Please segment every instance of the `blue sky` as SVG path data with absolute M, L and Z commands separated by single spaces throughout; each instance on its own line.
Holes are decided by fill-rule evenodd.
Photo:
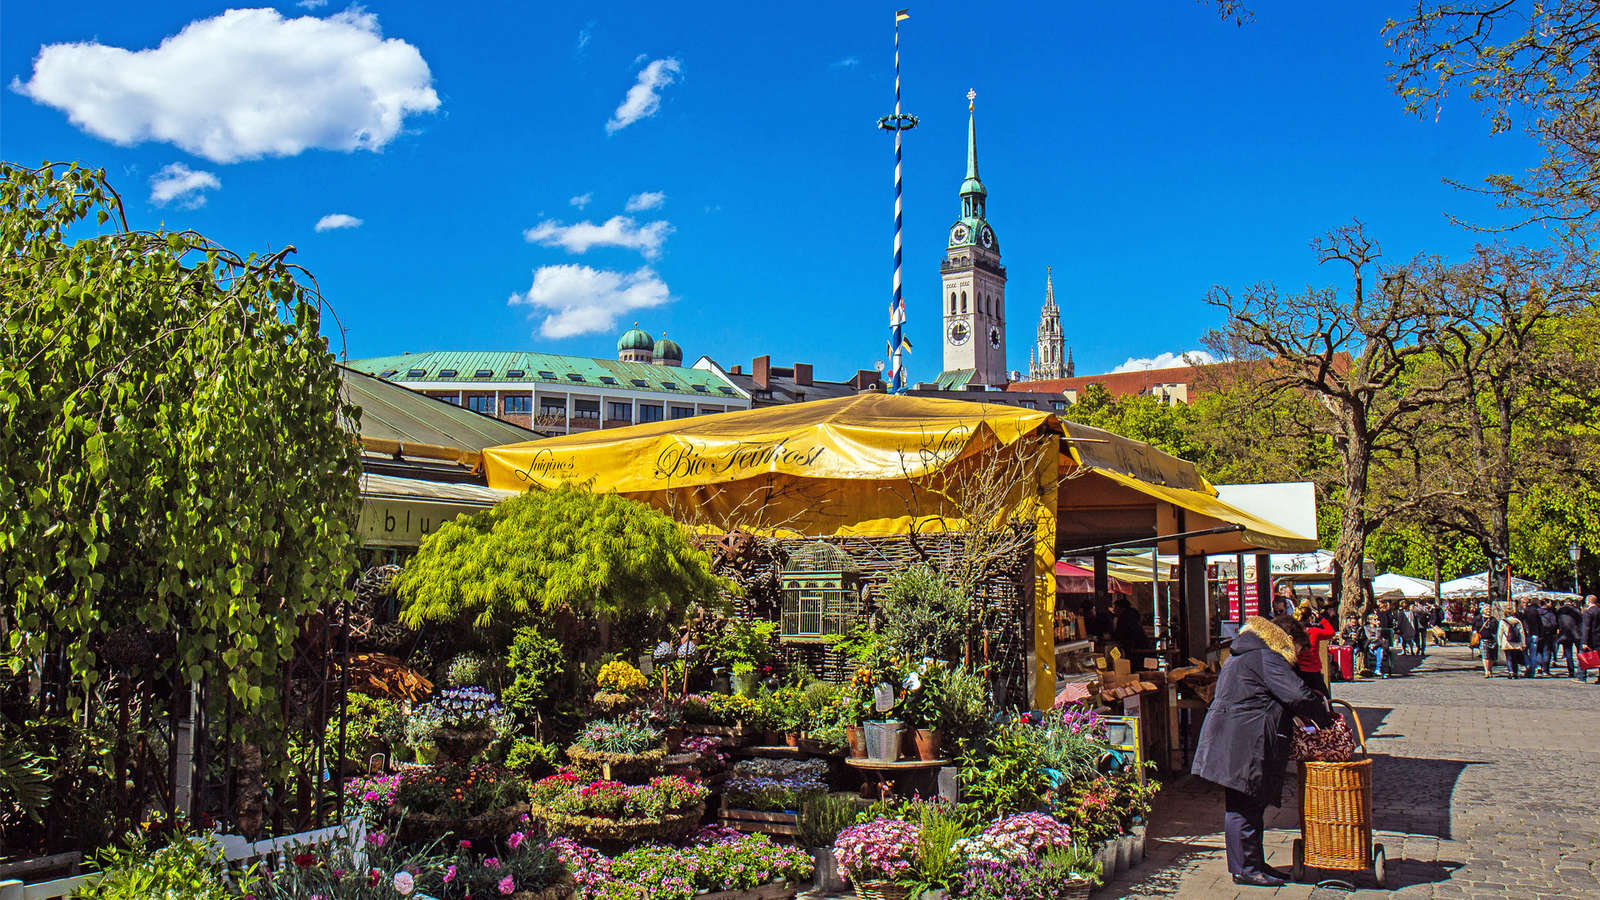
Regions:
M 891 269 L 892 149 L 873 123 L 892 109 L 892 5 L 703 3 L 336 4 L 223 16 L 227 6 L 179 1 L 141 5 L 83 0 L 67 16 L 47 3 L 5 3 L 0 17 L 0 155 L 11 161 L 78 160 L 108 169 L 138 227 L 194 228 L 238 250 L 295 247 L 346 325 L 350 358 L 435 349 L 533 349 L 608 357 L 631 321 L 730 365 L 769 352 L 777 363 L 813 361 L 820 377 L 842 378 L 883 358 Z M 1198 3 L 1150 0 L 1116 4 L 916 3 L 902 33 L 905 108 L 923 122 L 905 141 L 905 267 L 913 381 L 939 372 L 938 266 L 963 170 L 967 90 L 976 88 L 981 169 L 1008 273 L 1009 365 L 1025 370 L 1048 264 L 1080 375 L 1192 347 L 1219 316 L 1201 301 L 1210 285 L 1328 283 L 1306 247 L 1311 237 L 1359 216 L 1393 261 L 1424 251 L 1458 257 L 1477 239 L 1447 222 L 1445 210 L 1484 218 L 1488 205 L 1440 183 L 1529 166 L 1534 156 L 1519 137 L 1490 138 L 1479 112 L 1462 100 L 1426 120 L 1405 116 L 1386 82 L 1380 24 L 1405 4 L 1256 2 L 1256 21 L 1238 29 Z M 330 215 L 361 222 L 316 230 Z

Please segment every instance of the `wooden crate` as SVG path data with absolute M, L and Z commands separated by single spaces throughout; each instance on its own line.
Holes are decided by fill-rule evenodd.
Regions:
M 724 805 L 719 812 L 719 824 L 747 833 L 756 833 L 786 836 L 799 836 L 798 814 L 778 811 L 764 811 L 730 808 Z

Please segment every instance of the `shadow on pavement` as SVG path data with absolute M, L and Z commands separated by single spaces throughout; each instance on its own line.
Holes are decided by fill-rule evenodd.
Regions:
M 1387 884 L 1385 890 L 1392 891 L 1417 885 L 1442 883 L 1451 880 L 1456 870 L 1463 867 L 1463 863 L 1451 861 L 1429 861 L 1409 859 L 1390 859 L 1386 868 Z M 1359 890 L 1377 889 L 1372 871 L 1353 872 L 1307 868 L 1301 884 L 1326 885 L 1325 891 L 1336 886 L 1327 882 L 1344 882 Z M 1320 900 L 1320 894 L 1314 890 L 1312 900 Z M 1343 896 L 1344 892 L 1340 890 L 1327 896 Z
M 1483 761 L 1432 759 L 1374 754 L 1372 772 L 1373 826 L 1375 830 L 1434 836 L 1443 839 L 1451 839 L 1451 798 L 1464 771 L 1468 766 L 1489 764 Z

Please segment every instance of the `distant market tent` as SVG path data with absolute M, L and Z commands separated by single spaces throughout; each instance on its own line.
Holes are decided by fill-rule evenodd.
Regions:
M 1375 596 L 1381 599 L 1413 599 L 1430 598 L 1434 596 L 1436 585 L 1430 580 L 1401 575 L 1396 573 L 1384 573 L 1373 579 L 1372 585 Z
M 1441 592 L 1445 597 L 1456 598 L 1487 597 L 1489 573 L 1485 572 L 1448 581 L 1440 585 Z M 1517 597 L 1541 591 L 1541 584 L 1513 577 L 1510 579 L 1512 597 Z

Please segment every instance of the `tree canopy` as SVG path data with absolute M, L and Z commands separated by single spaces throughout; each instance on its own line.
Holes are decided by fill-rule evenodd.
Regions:
M 144 674 L 179 683 L 209 681 L 215 701 L 231 693 L 238 723 L 261 725 L 276 719 L 284 663 L 290 658 L 301 615 L 343 595 L 354 560 L 359 458 L 347 429 L 357 412 L 341 400 L 337 366 L 320 331 L 325 307 L 303 271 L 285 261 L 292 247 L 267 256 L 241 256 L 195 233 L 130 230 L 104 173 L 72 166 L 28 169 L 0 163 L 0 595 L 0 661 L 16 674 L 47 649 L 61 654 L 77 687 L 66 699 L 71 706 L 107 674 L 99 653 L 113 633 L 147 635 L 162 651 Z
M 413 628 L 426 623 L 469 621 L 478 628 L 534 625 L 556 614 L 611 621 L 626 613 L 657 612 L 714 599 L 725 583 L 711 572 L 710 555 L 694 545 L 685 529 L 668 517 L 640 503 L 612 494 L 596 494 L 574 485 L 554 489 L 531 491 L 477 514 L 450 521 L 423 541 L 418 553 L 395 578 L 394 587 L 404 603 L 400 618 Z

